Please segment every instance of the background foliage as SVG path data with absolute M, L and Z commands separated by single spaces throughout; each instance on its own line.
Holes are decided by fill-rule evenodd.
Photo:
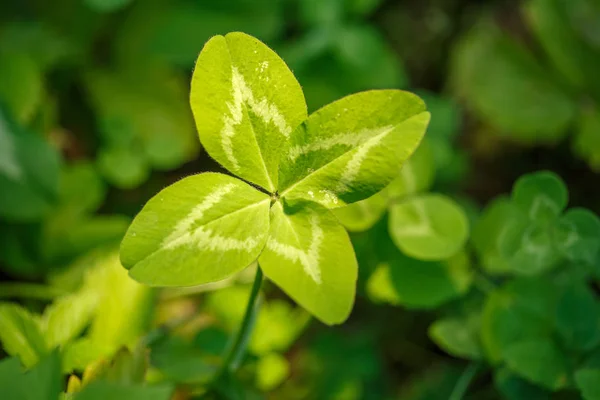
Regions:
M 262 0 L 197 1 L 185 0 L 29 0 L 0 2 L 0 358 L 0 393 L 8 399 L 181 399 L 197 398 L 211 390 L 229 398 L 454 400 L 459 399 L 600 399 L 600 218 L 600 2 L 593 0 L 476 1 L 472 0 Z M 242 30 L 265 41 L 289 64 L 305 91 L 310 111 L 344 95 L 371 88 L 406 88 L 422 96 L 433 116 L 424 143 L 390 186 L 367 200 L 337 211 L 338 218 L 351 232 L 359 263 L 358 297 L 351 317 L 342 327 L 326 328 L 288 300 L 274 285 L 266 284 L 248 355 L 235 381 L 212 382 L 230 334 L 238 328 L 250 290 L 251 268 L 230 280 L 194 288 L 154 290 L 131 281 L 117 259 L 118 245 L 133 215 L 160 189 L 190 174 L 219 168 L 199 147 L 188 101 L 190 76 L 196 56 L 211 35 Z

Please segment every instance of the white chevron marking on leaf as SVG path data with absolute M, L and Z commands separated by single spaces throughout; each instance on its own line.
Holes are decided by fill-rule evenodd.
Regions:
M 227 158 L 231 163 L 234 169 L 239 170 L 239 163 L 233 152 L 233 148 L 232 139 L 236 132 L 235 127 L 241 123 L 243 119 L 243 105 L 245 104 L 258 116 L 266 123 L 271 123 L 279 130 L 284 137 L 288 138 L 291 133 L 291 129 L 276 105 L 269 103 L 266 98 L 257 100 L 241 74 L 234 65 L 232 68 L 232 101 L 226 103 L 231 115 L 224 117 L 224 124 L 221 133 L 223 150 Z
M 303 250 L 287 244 L 282 243 L 271 237 L 267 243 L 267 247 L 271 250 L 279 254 L 285 258 L 293 262 L 299 262 L 302 266 L 304 270 L 316 284 L 321 284 L 321 272 L 319 266 L 319 249 L 324 237 L 323 231 L 319 225 L 319 220 L 316 214 L 313 214 L 310 219 L 311 229 L 311 240 L 308 251 Z
M 203 200 L 203 201 L 193 208 L 189 214 L 183 219 L 178 222 L 173 232 L 168 237 L 163 240 L 162 245 L 164 247 L 168 247 L 173 243 L 180 243 L 183 237 L 189 237 L 191 229 L 195 223 L 203 218 L 205 212 L 223 199 L 223 197 L 232 192 L 236 185 L 232 183 L 230 183 L 216 189 L 215 191 L 207 195 Z
M 187 232 L 165 245 L 164 248 L 170 249 L 186 245 L 191 245 L 203 250 L 214 251 L 220 251 L 243 250 L 249 252 L 255 248 L 259 243 L 255 238 L 247 238 L 243 240 L 226 237 L 216 234 L 211 230 L 203 227 L 199 227 L 192 232 Z
M 335 146 L 340 145 L 351 147 L 357 146 L 372 137 L 391 130 L 393 126 L 385 126 L 380 128 L 368 129 L 362 129 L 358 132 L 346 133 L 333 136 L 320 141 L 315 142 L 303 145 L 298 145 L 290 148 L 288 154 L 289 159 L 293 162 L 299 157 L 314 151 L 331 149 Z
M 384 137 L 395 127 L 389 126 L 382 132 L 363 143 L 356 151 L 352 157 L 348 162 L 343 172 L 336 191 L 339 192 L 345 192 L 349 190 L 349 186 L 354 180 L 360 171 L 361 166 L 371 149 L 379 144 Z

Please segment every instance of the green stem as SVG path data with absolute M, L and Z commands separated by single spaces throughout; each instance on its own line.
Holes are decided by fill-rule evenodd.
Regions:
M 224 360 L 224 363 L 221 370 L 221 374 L 235 372 L 240 365 L 248 344 L 251 335 L 258 309 L 258 293 L 259 293 L 263 278 L 262 272 L 259 266 L 257 266 L 257 270 L 242 322 L 233 342 Z
M 455 386 L 448 400 L 462 400 L 472 380 L 475 376 L 479 367 L 479 363 L 470 363 L 467 367 L 457 381 Z

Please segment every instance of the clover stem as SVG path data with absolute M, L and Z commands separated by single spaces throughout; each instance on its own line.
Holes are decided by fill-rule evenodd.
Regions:
M 240 365 L 248 344 L 252 332 L 259 307 L 258 296 L 262 282 L 263 276 L 261 268 L 257 265 L 257 270 L 241 325 L 236 335 L 234 340 L 225 357 L 224 363 L 221 370 L 221 374 L 235 372 Z
M 451 394 L 448 400 L 462 400 L 467 391 L 468 387 L 475 376 L 479 367 L 479 363 L 474 362 L 469 364 L 464 371 L 457 381 Z

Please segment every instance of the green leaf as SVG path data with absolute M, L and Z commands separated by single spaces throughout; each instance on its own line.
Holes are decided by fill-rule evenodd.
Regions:
M 107 399 L 118 400 L 169 400 L 174 389 L 169 385 L 165 384 L 150 386 L 134 385 L 118 383 L 113 383 L 102 381 L 96 381 L 88 384 L 78 393 L 74 396 L 74 400 L 103 400 Z
M 548 389 L 555 391 L 567 386 L 569 377 L 569 369 L 566 358 L 555 344 L 549 340 L 544 338 L 524 341 L 511 345 L 504 350 L 505 359 L 508 366 L 511 370 L 523 377 Z
M 550 335 L 553 329 L 553 322 L 556 310 L 556 290 L 554 286 L 544 279 L 536 278 L 522 278 L 513 280 L 505 286 L 492 292 L 487 298 L 483 309 L 481 321 L 481 341 L 486 354 L 492 364 L 499 363 L 504 357 L 504 351 L 513 344 L 525 341 L 546 338 Z
M 130 268 L 130 275 L 135 279 L 146 284 L 162 286 L 191 286 L 223 279 L 245 268 L 257 258 L 267 238 L 269 227 L 269 197 L 241 181 L 225 175 L 214 173 L 206 173 L 188 177 L 164 189 L 151 199 L 133 221 L 121 245 L 121 261 L 126 268 Z
M 506 398 L 508 400 L 546 400 L 551 397 L 551 393 L 544 389 L 525 380 L 509 370 L 508 368 L 504 367 L 495 371 L 494 377 L 495 385 Z
M 41 323 L 44 337 L 49 348 L 65 345 L 79 335 L 89 323 L 96 308 L 98 300 L 96 293 L 84 290 L 79 291 L 81 292 L 68 295 L 58 299 L 49 306 L 44 312 Z
M 524 175 L 517 180 L 513 188 L 512 195 L 512 201 L 526 213 L 531 220 L 535 221 L 546 222 L 551 221 L 560 215 L 567 205 L 568 201 L 568 191 L 564 183 L 559 176 L 549 170 L 535 173 Z
M 433 157 L 432 149 L 428 141 L 424 139 L 414 153 L 402 166 L 400 170 L 400 175 L 395 179 L 384 189 L 384 193 L 392 200 L 397 200 L 406 196 L 424 191 L 431 187 L 433 183 L 435 175 L 435 165 Z
M 33 59 L 27 55 L 19 52 L 10 52 L 0 51 L 0 103 L 5 104 L 12 116 L 21 123 L 25 124 L 33 118 L 38 108 L 41 104 L 44 90 L 43 85 L 43 77 L 42 72 Z
M 60 358 L 55 351 L 40 361 L 39 365 L 24 374 L 16 357 L 0 361 L 0 388 L 2 388 L 2 396 L 3 400 L 57 400 L 61 391 Z
M 573 150 L 578 156 L 586 161 L 592 170 L 596 172 L 600 172 L 600 111 L 596 108 L 591 109 L 583 109 L 577 124 L 577 130 L 573 138 Z
M 480 359 L 482 355 L 479 341 L 478 332 L 473 329 L 473 322 L 459 318 L 446 318 L 434 322 L 429 328 L 429 336 L 437 345 L 450 354 L 459 357 L 470 359 Z
M 328 208 L 335 208 L 367 198 L 384 188 L 398 175 L 398 169 L 416 149 L 422 138 L 429 120 L 424 104 L 416 95 L 397 90 L 379 90 L 363 92 L 349 96 L 328 105 L 314 113 L 292 133 L 287 148 L 282 151 L 279 180 L 281 196 L 288 200 L 305 200 L 317 202 Z
M 263 391 L 267 392 L 272 390 L 281 384 L 290 375 L 290 364 L 284 356 L 276 353 L 271 353 L 264 356 L 259 359 L 256 367 L 257 381 L 257 387 Z
M 331 212 L 315 204 L 305 203 L 297 208 L 283 206 L 278 201 L 271 209 L 271 231 L 265 248 L 259 258 L 259 264 L 267 277 L 280 287 L 295 301 L 324 323 L 331 325 L 343 322 L 348 316 L 353 306 L 357 276 L 357 264 L 351 242 L 345 230 Z
M 225 36 L 216 36 L 206 43 L 198 58 L 193 76 L 190 99 L 201 143 L 210 155 L 231 172 L 272 192 L 278 188 L 278 170 L 281 148 L 292 132 L 306 117 L 306 107 L 301 87 L 287 66 L 272 50 L 256 39 L 242 33 L 230 33 Z
M 462 252 L 451 258 L 440 262 L 426 262 L 407 257 L 397 251 L 386 263 L 380 264 L 367 283 L 367 291 L 374 300 L 382 301 L 397 305 L 403 305 L 408 308 L 421 309 L 431 309 L 466 293 L 472 281 L 472 273 L 467 256 Z M 416 286 L 415 282 L 420 282 Z
M 336 217 L 344 226 L 348 230 L 354 232 L 361 232 L 370 229 L 376 222 L 380 220 L 383 215 L 386 211 L 388 205 L 387 196 L 380 192 L 368 198 L 340 208 L 334 209 L 333 212 Z
M 148 179 L 150 172 L 149 165 L 142 155 L 134 152 L 128 149 L 116 147 L 110 147 L 100 150 L 97 160 L 98 166 L 103 175 L 109 182 L 122 189 L 128 189 L 135 188 Z
M 600 400 L 600 370 L 596 369 L 579 369 L 575 374 L 575 381 L 577 386 L 581 392 L 583 399 L 588 400 Z
M 569 14 L 572 9 L 577 8 L 572 2 L 561 0 L 532 0 L 526 4 L 525 10 L 529 23 L 557 71 L 562 75 L 575 90 L 595 91 L 600 95 L 600 81 L 597 77 L 595 65 L 600 61 L 600 53 L 580 37 L 577 31 L 580 21 L 572 21 Z M 589 4 L 585 14 L 592 14 Z
M 554 83 L 554 79 L 523 46 L 513 41 L 488 22 L 483 22 L 470 31 L 454 49 L 455 56 L 452 67 L 453 84 L 470 106 L 479 116 L 504 133 L 524 142 L 554 142 L 562 137 L 574 117 L 575 105 L 569 96 Z
M 584 283 L 568 285 L 560 294 L 557 305 L 556 318 L 557 331 L 561 336 L 568 348 L 576 350 L 589 350 L 600 342 L 600 307 L 594 294 Z
M 508 198 L 503 196 L 495 199 L 487 206 L 474 226 L 471 238 L 480 260 L 483 268 L 487 273 L 494 275 L 500 275 L 512 272 L 512 266 L 508 260 L 503 255 L 500 248 L 500 240 L 507 230 L 507 226 L 509 222 L 517 218 L 518 212 Z
M 560 222 L 563 234 L 557 240 L 559 246 L 566 257 L 570 260 L 577 262 L 581 262 L 593 265 L 598 262 L 600 254 L 600 218 L 589 210 L 578 208 L 571 208 L 565 213 Z
M 0 198 L 0 217 L 16 221 L 31 221 L 39 218 L 47 213 L 56 200 L 58 188 L 60 158 L 57 151 L 38 135 L 21 129 L 9 121 L 4 111 L 0 106 L 0 144 L 3 148 L 0 152 L 1 159 L 0 164 L 0 189 L 3 194 Z
M 38 319 L 27 310 L 19 305 L 11 303 L 0 303 L 0 341 L 4 349 L 9 355 L 18 356 L 25 367 L 29 368 L 37 363 L 41 357 L 47 353 L 48 349 L 44 338 L 41 331 Z
M 423 260 L 440 260 L 448 258 L 456 254 L 464 245 L 468 236 L 468 221 L 465 213 L 457 204 L 447 197 L 435 194 L 428 194 L 409 198 L 399 203 L 393 205 L 390 209 L 389 228 L 390 234 L 396 245 L 406 254 L 412 257 Z
M 63 168 L 61 172 L 59 190 L 59 197 L 60 207 L 66 213 L 77 216 L 96 211 L 103 203 L 106 193 L 106 187 L 100 176 L 92 163 L 85 161 L 80 161 Z

